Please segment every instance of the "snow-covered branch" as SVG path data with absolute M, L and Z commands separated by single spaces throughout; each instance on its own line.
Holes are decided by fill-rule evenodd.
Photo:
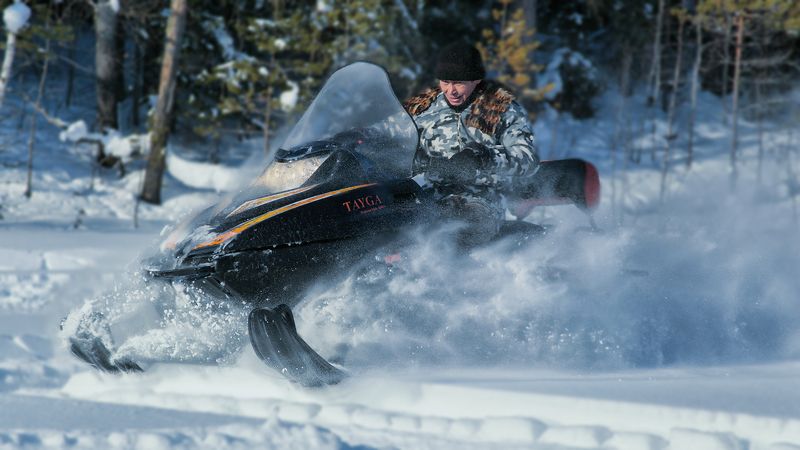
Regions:
M 2 107 L 7 86 L 11 73 L 16 46 L 16 38 L 18 33 L 27 25 L 31 12 L 29 7 L 18 0 L 4 9 L 3 14 L 4 25 L 7 30 L 7 36 L 6 49 L 2 66 L 0 70 L 0 107 Z

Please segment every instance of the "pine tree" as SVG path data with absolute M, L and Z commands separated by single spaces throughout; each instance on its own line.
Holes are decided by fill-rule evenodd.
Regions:
M 531 74 L 542 71 L 542 66 L 533 62 L 533 53 L 539 48 L 540 43 L 532 38 L 536 31 L 526 26 L 525 12 L 522 8 L 511 10 L 512 0 L 498 0 L 498 6 L 490 12 L 495 22 L 494 27 L 483 30 L 484 42 L 477 45 L 483 57 L 486 66 L 490 73 L 494 73 L 497 80 L 509 86 L 519 97 L 522 103 L 528 107 L 532 120 L 536 117 L 532 106 L 542 101 L 546 92 L 550 90 L 552 86 L 542 89 L 533 88 Z
M 196 113 L 195 129 L 202 134 L 220 136 L 226 124 L 237 127 L 246 134 L 261 133 L 264 138 L 265 151 L 269 151 L 272 132 L 296 113 L 299 107 L 309 102 L 329 73 L 350 62 L 366 60 L 383 65 L 396 81 L 413 79 L 418 73 L 408 69 L 417 50 L 414 39 L 408 39 L 418 26 L 403 2 L 382 0 L 367 0 L 362 2 L 348 1 L 330 3 L 322 7 L 299 3 L 290 8 L 280 2 L 273 2 L 269 10 L 257 11 L 227 20 L 220 16 L 208 16 L 204 18 L 206 30 L 223 30 L 238 47 L 210 66 L 206 65 L 194 78 L 200 89 L 195 89 L 189 102 Z

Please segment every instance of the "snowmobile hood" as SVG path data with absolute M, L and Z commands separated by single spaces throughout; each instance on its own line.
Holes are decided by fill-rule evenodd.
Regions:
M 180 259 L 192 253 L 206 253 L 224 248 L 228 251 L 254 246 L 265 248 L 314 240 L 335 238 L 330 220 L 324 220 L 334 208 L 375 205 L 388 195 L 385 184 L 391 180 L 409 179 L 418 139 L 416 126 L 395 95 L 385 70 L 373 64 L 360 62 L 341 68 L 331 76 L 260 175 L 246 189 L 225 199 L 177 227 L 162 244 L 161 251 L 172 253 Z M 233 243 L 246 234 L 249 244 Z M 313 229 L 328 226 L 328 233 Z

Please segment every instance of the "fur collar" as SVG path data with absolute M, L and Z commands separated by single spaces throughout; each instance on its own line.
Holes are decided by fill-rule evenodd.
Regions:
M 471 106 L 465 122 L 467 126 L 476 128 L 487 134 L 494 135 L 503 113 L 507 111 L 510 105 L 515 99 L 513 94 L 498 82 L 486 80 L 477 87 L 478 93 Z M 405 109 L 413 116 L 417 116 L 427 110 L 433 103 L 442 91 L 437 87 L 425 89 L 419 94 L 407 100 L 404 104 Z

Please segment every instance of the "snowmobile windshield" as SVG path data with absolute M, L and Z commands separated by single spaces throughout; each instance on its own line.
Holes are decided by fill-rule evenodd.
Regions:
M 288 136 L 270 164 L 252 186 L 265 189 L 271 193 L 295 188 L 305 183 L 327 158 L 332 153 L 338 150 L 348 150 L 366 159 L 372 169 L 370 176 L 384 178 L 410 178 L 412 164 L 418 141 L 418 133 L 412 118 L 406 112 L 394 93 L 385 70 L 374 64 L 359 62 L 344 67 L 331 76 Z

